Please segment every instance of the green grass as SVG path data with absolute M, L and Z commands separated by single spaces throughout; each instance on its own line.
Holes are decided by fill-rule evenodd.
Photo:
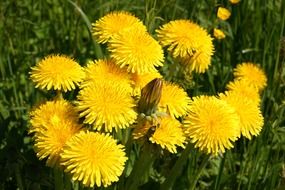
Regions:
M 35 89 L 29 77 L 30 68 L 46 55 L 54 53 L 66 54 L 73 57 L 83 65 L 90 59 L 102 58 L 106 53 L 106 46 L 100 46 L 94 41 L 90 32 L 90 24 L 111 10 L 126 10 L 131 12 L 142 19 L 152 35 L 161 24 L 173 19 L 186 18 L 195 21 L 212 32 L 213 27 L 218 25 L 226 31 L 227 38 L 221 41 L 215 41 L 215 52 L 210 69 L 204 75 L 193 75 L 194 82 L 177 75 L 171 76 L 165 71 L 172 63 L 160 70 L 171 80 L 175 80 L 185 87 L 190 96 L 202 94 L 215 94 L 224 90 L 227 82 L 232 79 L 232 69 L 239 63 L 246 61 L 258 62 L 265 71 L 268 78 L 268 85 L 262 96 L 262 109 L 265 120 L 265 124 L 260 135 L 249 142 L 243 137 L 235 143 L 235 147 L 221 157 L 209 159 L 195 149 L 191 149 L 190 153 L 185 156 L 186 164 L 178 167 L 178 177 L 173 179 L 174 189 L 285 189 L 285 64 L 285 51 L 280 53 L 281 44 L 280 40 L 285 34 L 285 2 L 281 0 L 242 0 L 240 4 L 233 6 L 226 0 L 220 1 L 175 0 L 163 1 L 148 0 L 144 1 L 119 0 L 105 1 L 101 0 L 93 1 L 78 0 L 74 1 L 54 0 L 27 0 L 23 1 L 9 0 L 1 0 L 0 5 L 0 129 L 0 189 L 54 189 L 53 170 L 45 166 L 44 161 L 38 161 L 33 150 L 31 136 L 27 134 L 28 124 L 28 113 L 34 105 L 51 97 L 48 93 Z M 141 189 L 168 189 L 169 185 L 165 186 L 161 185 L 171 170 L 174 162 L 180 155 L 170 155 L 167 159 L 157 159 L 154 163 L 149 178 L 143 179 Z M 231 9 L 232 15 L 228 22 L 216 22 L 216 13 L 218 5 L 223 5 Z M 120 185 L 113 185 L 109 189 L 115 188 Z M 73 93 L 66 96 L 72 97 Z

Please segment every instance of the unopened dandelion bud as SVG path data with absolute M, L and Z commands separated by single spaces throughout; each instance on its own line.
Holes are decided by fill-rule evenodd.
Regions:
M 139 101 L 138 106 L 139 112 L 144 113 L 149 116 L 154 113 L 155 113 L 158 104 L 161 98 L 162 86 L 162 79 L 157 78 L 155 79 L 154 79 L 145 86 L 141 91 L 141 97 Z
M 218 18 L 224 21 L 228 19 L 231 15 L 231 13 L 228 9 L 221 7 L 218 8 L 217 16 Z
M 240 1 L 241 0 L 229 0 L 231 4 L 238 4 Z
M 213 32 L 214 37 L 219 40 L 224 39 L 226 37 L 223 31 L 219 29 L 217 29 L 215 28 Z

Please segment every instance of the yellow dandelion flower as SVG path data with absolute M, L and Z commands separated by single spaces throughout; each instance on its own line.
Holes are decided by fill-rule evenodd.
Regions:
M 78 108 L 81 112 L 80 117 L 85 117 L 84 123 L 94 124 L 94 128 L 99 130 L 103 128 L 107 131 L 111 131 L 114 127 L 116 131 L 119 128 L 126 128 L 136 120 L 137 114 L 134 109 L 135 105 L 134 101 L 130 95 L 130 94 L 125 91 L 125 89 L 119 86 L 114 86 L 113 83 L 105 82 L 99 83 L 94 83 L 85 88 L 81 89 L 78 96 Z
M 169 152 L 173 153 L 177 153 L 177 146 L 179 146 L 183 148 L 185 148 L 184 143 L 186 142 L 186 138 L 183 131 L 181 127 L 181 123 L 175 119 L 171 117 L 162 117 L 160 123 L 156 128 L 154 134 L 148 139 L 153 143 L 160 145 L 163 149 L 167 149 Z
M 225 94 L 220 94 L 220 99 L 221 99 L 225 101 L 231 106 L 235 109 L 236 112 L 240 119 L 240 130 L 242 135 L 249 139 L 253 138 L 251 137 L 253 136 L 257 136 L 260 132 L 262 128 L 264 123 L 262 114 L 259 107 L 256 103 L 241 95 L 232 91 L 231 92 L 227 91 L 229 92 L 225 92 Z
M 261 100 L 257 89 L 252 86 L 248 81 L 242 80 L 235 80 L 231 82 L 230 81 L 227 85 L 227 89 L 230 91 L 233 91 L 241 94 L 241 96 L 245 97 L 251 100 L 257 104 L 255 105 L 259 105 L 259 104 Z
M 74 108 L 71 104 L 64 100 L 58 100 L 54 101 L 50 101 L 42 105 L 38 108 L 31 112 L 31 118 L 30 122 L 32 126 L 29 133 L 34 133 L 35 141 L 35 146 L 37 154 L 40 160 L 47 158 L 47 165 L 52 166 L 58 164 L 59 159 L 62 148 L 67 140 L 80 130 L 81 127 L 78 123 L 78 117 L 77 113 Z
M 240 2 L 240 0 L 229 0 L 231 4 L 236 4 Z
M 95 185 L 99 187 L 103 186 L 106 187 L 119 180 L 119 176 L 123 173 L 125 163 L 127 159 L 124 149 L 124 145 L 117 144 L 116 140 L 112 138 L 109 134 L 101 134 L 93 132 L 85 131 L 87 132 L 82 131 L 76 135 L 69 140 L 66 144 L 61 155 L 61 163 L 65 168 L 65 172 L 72 174 L 72 180 L 77 181 L 81 181 L 85 186 L 94 187 Z
M 109 81 L 115 85 L 122 86 L 126 91 L 131 93 L 133 91 L 132 89 L 130 76 L 126 70 L 120 68 L 115 64 L 113 60 L 104 60 L 100 59 L 95 61 L 96 62 L 90 61 L 85 69 L 85 76 L 86 74 L 85 80 L 81 85 L 81 87 L 85 87 L 95 82 Z
M 123 32 L 113 37 L 110 41 L 108 48 L 111 52 L 111 56 L 120 67 L 127 67 L 128 72 L 142 74 L 150 72 L 156 72 L 156 66 L 162 66 L 163 64 L 164 57 L 162 48 L 156 40 L 151 37 L 148 33 L 137 30 L 130 32 Z
M 202 28 L 198 25 L 188 20 L 175 20 L 163 25 L 158 31 L 157 29 L 157 35 L 163 47 L 168 47 L 168 51 L 171 52 L 174 57 L 181 59 L 183 63 L 184 63 L 188 66 L 190 71 L 195 71 L 201 73 L 205 72 L 205 71 L 209 66 L 211 61 L 211 57 L 213 54 L 214 48 L 213 44 L 212 39 L 205 29 Z
M 46 89 L 48 90 L 52 89 L 57 90 L 69 91 L 75 88 L 84 78 L 84 72 L 80 65 L 75 61 L 67 56 L 61 55 L 52 55 L 46 57 L 42 60 L 35 66 L 31 68 L 32 70 L 30 73 L 32 81 L 36 83 L 36 88 Z
M 117 12 L 112 12 L 99 19 L 99 20 L 94 23 L 92 23 L 93 29 L 93 34 L 97 39 L 99 43 L 105 43 L 107 42 L 117 34 L 123 31 L 129 31 L 134 29 L 139 30 L 146 33 L 147 29 L 146 28 L 140 20 L 129 12 L 121 11 Z
M 228 9 L 221 7 L 218 8 L 217 16 L 218 18 L 225 21 L 226 20 L 231 16 L 231 13 Z
M 238 138 L 240 134 L 239 125 L 239 119 L 234 109 L 224 101 L 220 100 L 215 97 L 201 96 L 199 97 L 194 97 L 192 102 L 191 102 L 189 115 L 185 118 L 184 122 L 186 129 L 186 134 L 191 138 L 191 142 L 195 143 L 195 147 L 199 147 L 200 150 L 205 151 L 216 156 L 219 152 L 224 153 L 225 149 L 229 149 L 233 147 L 232 143 Z
M 136 95 L 140 95 L 141 91 L 141 89 L 145 86 L 151 81 L 156 78 L 162 78 L 161 74 L 157 71 L 154 72 L 142 74 L 134 73 L 131 74 L 131 78 L 133 85 L 133 94 Z
M 267 83 L 267 78 L 263 70 L 257 65 L 253 63 L 247 62 L 240 64 L 234 69 L 234 75 L 237 80 L 246 80 L 260 91 L 264 89 L 266 87 Z
M 226 37 L 223 31 L 219 29 L 217 29 L 215 28 L 213 32 L 213 34 L 215 38 L 221 40 L 219 39 L 224 39 Z
M 44 104 L 40 105 L 40 106 L 30 113 L 30 122 L 32 127 L 30 128 L 30 132 L 37 132 L 47 128 L 55 123 L 63 121 L 69 121 L 73 123 L 77 123 L 79 119 L 78 113 L 77 113 L 75 109 L 68 101 L 62 99 L 58 99 L 60 100 L 49 101 Z
M 173 117 L 179 117 L 185 115 L 186 115 L 189 110 L 189 107 L 190 99 L 187 94 L 182 88 L 175 84 L 168 82 L 164 82 L 163 86 L 162 87 L 162 93 L 159 105 L 158 106 L 158 110 L 164 112 L 169 112 L 169 114 Z

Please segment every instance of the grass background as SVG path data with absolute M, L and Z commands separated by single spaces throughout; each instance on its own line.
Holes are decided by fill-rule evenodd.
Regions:
M 268 85 L 262 96 L 262 109 L 265 120 L 264 128 L 259 136 L 250 141 L 242 138 L 235 144 L 235 148 L 227 152 L 223 157 L 213 158 L 207 162 L 204 169 L 200 168 L 202 160 L 200 153 L 196 149 L 192 151 L 187 163 L 174 185 L 174 189 L 243 189 L 285 189 L 285 104 L 284 100 L 285 90 L 285 39 L 281 40 L 285 33 L 285 2 L 281 0 L 243 0 L 237 5 L 232 5 L 226 0 L 219 1 L 175 0 L 162 1 L 148 0 L 112 0 L 108 1 L 100 0 L 89 1 L 81 0 L 72 1 L 60 0 L 0 0 L 0 7 L 0 172 L 0 189 L 54 189 L 53 182 L 53 171 L 45 165 L 44 161 L 38 161 L 33 150 L 31 138 L 27 133 L 28 123 L 28 113 L 32 106 L 51 96 L 45 92 L 35 89 L 33 84 L 29 78 L 30 67 L 34 65 L 45 56 L 51 54 L 66 54 L 76 59 L 81 65 L 85 65 L 86 60 L 100 58 L 106 54 L 106 48 L 97 44 L 93 39 L 90 30 L 90 24 L 108 12 L 115 10 L 126 10 L 131 12 L 142 19 L 152 34 L 162 24 L 175 19 L 185 18 L 193 20 L 204 27 L 211 33 L 213 28 L 217 26 L 223 28 L 227 35 L 226 39 L 219 41 L 215 41 L 215 52 L 210 69 L 204 75 L 194 75 L 193 81 L 182 79 L 168 75 L 164 70 L 171 68 L 171 62 L 161 70 L 169 80 L 175 80 L 185 87 L 190 96 L 201 94 L 215 94 L 224 90 L 227 82 L 232 79 L 232 69 L 239 63 L 246 61 L 258 62 L 265 71 L 268 78 Z M 160 182 L 164 180 L 163 171 L 159 173 L 155 169 L 150 175 L 150 179 L 140 189 L 158 189 Z M 231 10 L 232 14 L 231 18 L 225 22 L 217 21 L 216 12 L 219 4 Z M 171 155 L 172 160 L 177 159 L 177 155 Z M 160 168 L 161 162 L 153 166 Z M 197 178 L 196 182 L 193 187 L 193 180 Z

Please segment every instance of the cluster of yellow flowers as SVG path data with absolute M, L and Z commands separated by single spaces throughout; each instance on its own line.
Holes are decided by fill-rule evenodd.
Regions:
M 231 13 L 228 9 L 223 7 L 219 7 L 217 12 L 217 16 L 220 20 L 225 21 L 230 18 L 231 14 Z M 219 40 L 224 39 L 226 36 L 224 32 L 223 31 L 223 30 L 216 28 L 214 28 L 213 33 L 214 37 Z M 240 2 L 240 0 L 229 0 L 231 4 L 236 4 Z
M 195 146 L 207 152 L 215 155 L 219 153 L 223 153 L 225 149 L 233 147 L 232 143 L 242 135 L 249 139 L 259 134 L 263 126 L 263 117 L 260 108 L 260 94 L 266 85 L 267 79 L 263 71 L 256 65 L 252 63 L 242 63 L 237 66 L 234 71 L 235 80 L 227 85 L 228 90 L 223 93 L 221 93 L 217 96 L 206 96 L 194 97 L 190 105 L 190 112 L 184 121 L 185 128 L 187 126 L 186 133 L 191 137 L 191 142 L 196 143 Z
M 212 39 L 206 30 L 189 20 L 175 20 L 165 24 L 156 30 L 158 41 L 148 34 L 146 28 L 138 18 L 127 12 L 112 12 L 101 18 L 93 24 L 93 34 L 99 43 L 106 44 L 111 57 L 88 62 L 87 66 L 81 67 L 74 59 L 61 55 L 49 55 L 31 69 L 31 78 L 38 88 L 57 91 L 59 95 L 31 111 L 30 132 L 34 138 L 36 152 L 39 159 L 47 159 L 47 165 L 54 167 L 63 167 L 65 172 L 70 173 L 73 180 L 81 181 L 86 186 L 107 186 L 119 180 L 119 176 L 123 173 L 125 163 L 128 159 L 123 146 L 117 142 L 111 134 L 127 128 L 132 130 L 133 139 L 155 144 L 172 153 L 176 153 L 179 146 L 183 149 L 188 142 L 192 142 L 203 151 L 215 155 L 222 153 L 227 149 L 233 147 L 232 143 L 242 135 L 250 139 L 252 135 L 258 135 L 263 125 L 263 118 L 259 107 L 260 101 L 259 94 L 266 85 L 266 77 L 262 70 L 252 63 L 243 63 L 236 68 L 234 74 L 235 80 L 227 85 L 228 91 L 216 97 L 204 96 L 190 98 L 184 89 L 178 85 L 164 80 L 156 67 L 164 65 L 164 56 L 163 47 L 167 47 L 167 51 L 176 58 L 191 71 L 202 73 L 209 67 L 214 49 Z M 79 86 L 79 92 L 75 101 L 71 102 L 65 100 L 59 93 L 73 90 Z

